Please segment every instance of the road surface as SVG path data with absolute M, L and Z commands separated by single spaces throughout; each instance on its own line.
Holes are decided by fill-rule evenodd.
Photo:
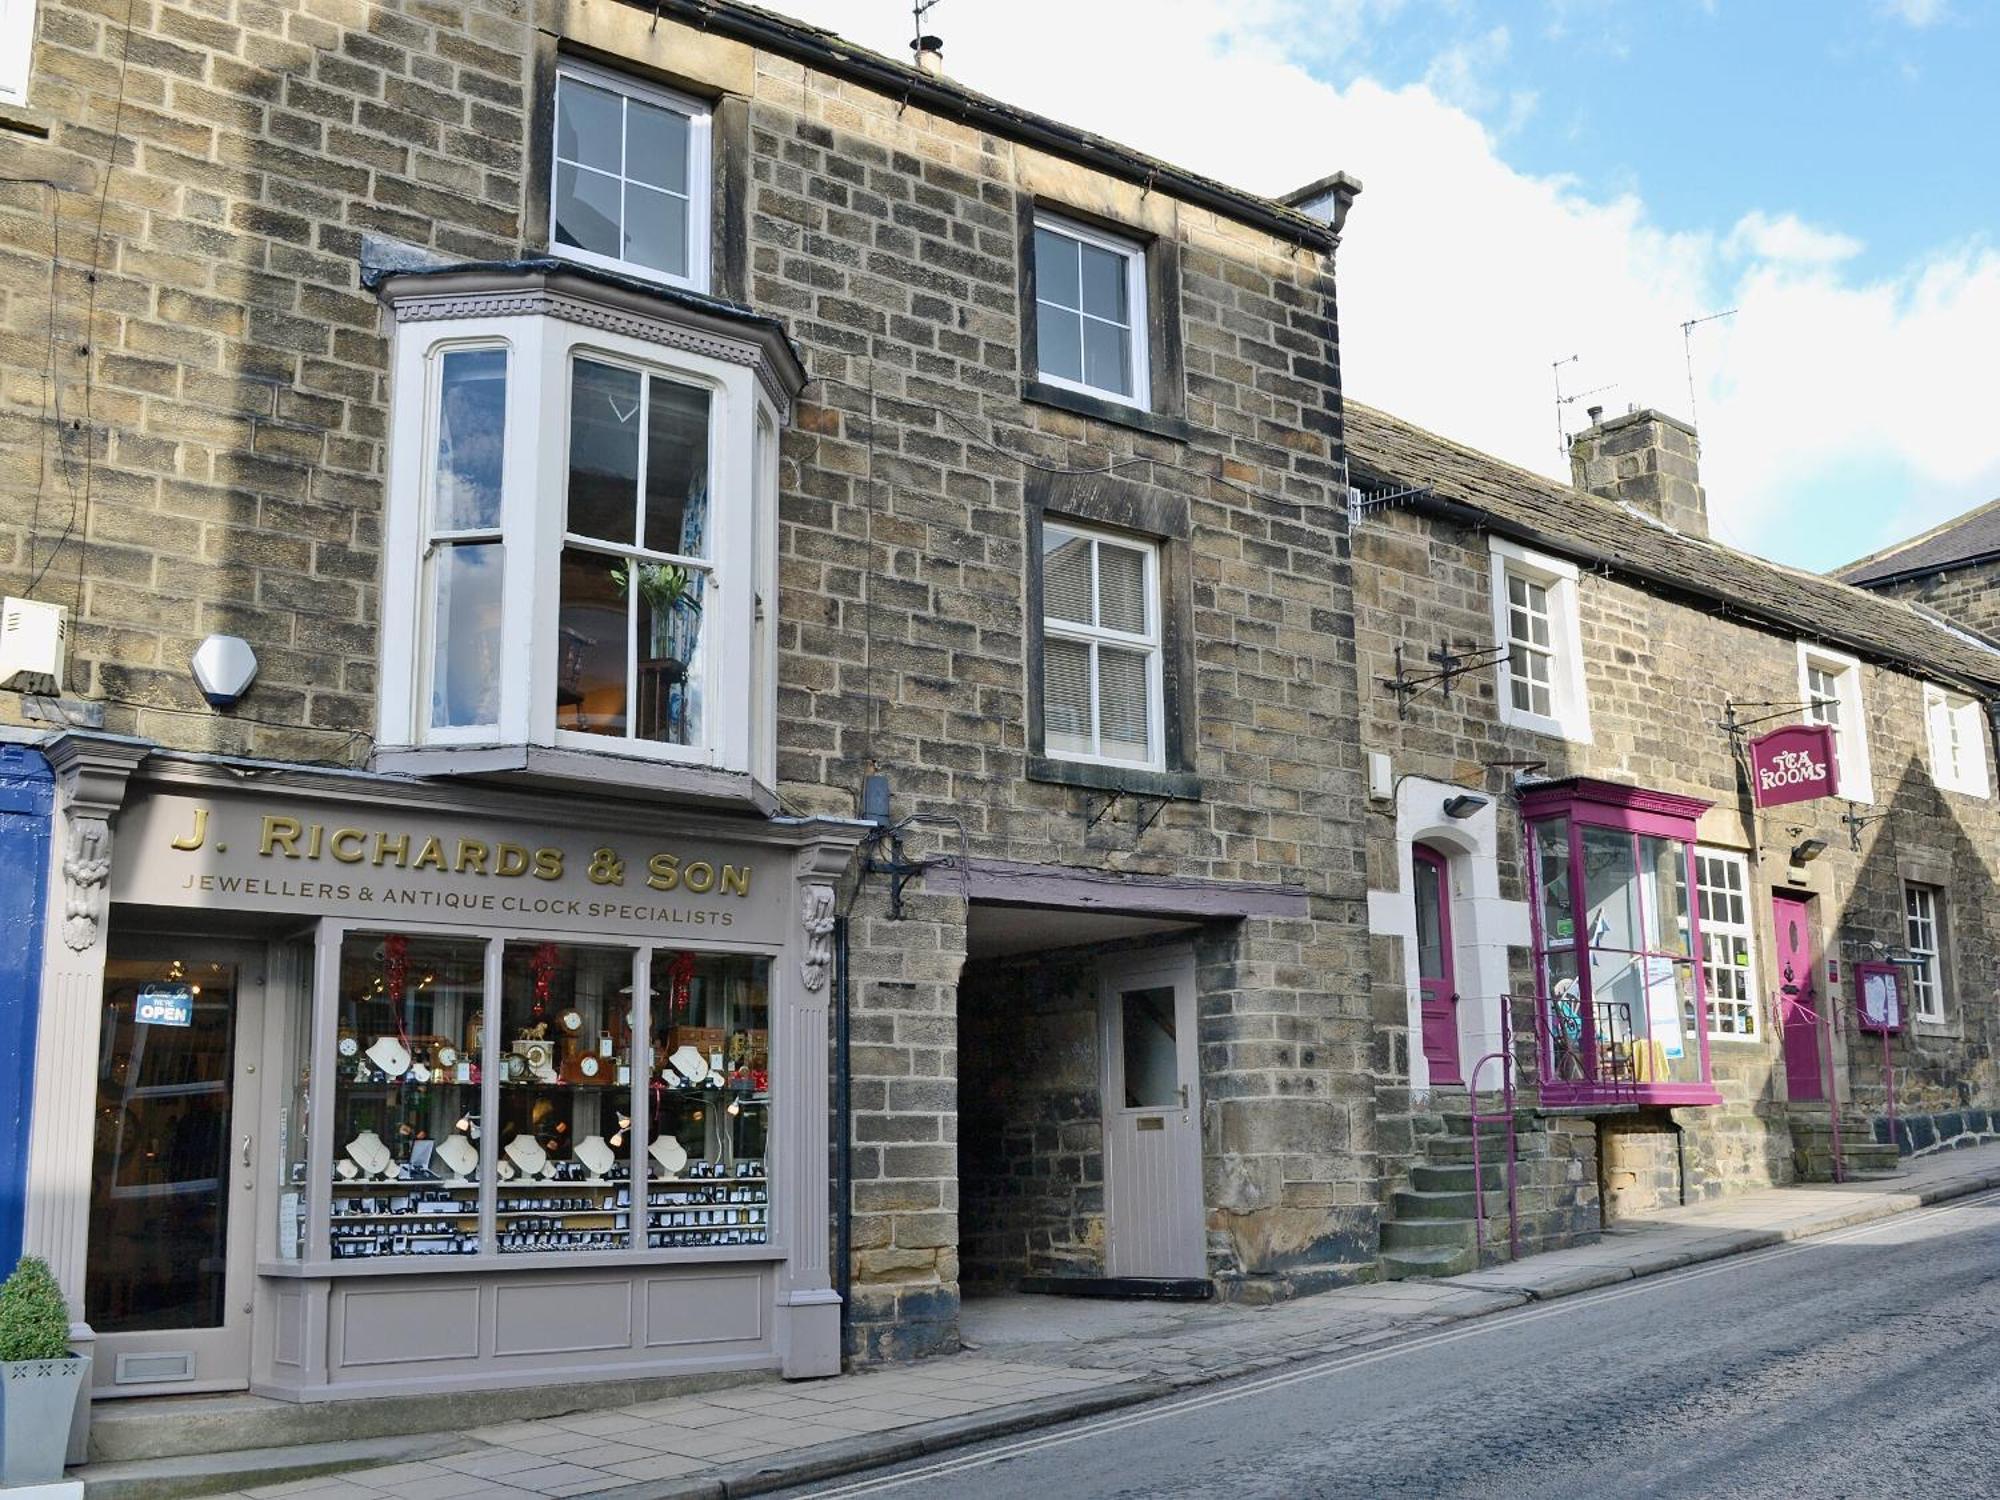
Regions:
M 1794 1497 L 1823 1500 L 2000 1498 L 2000 1192 L 1849 1231 L 1432 1331 L 1362 1354 L 1347 1354 L 882 1471 L 790 1492 L 823 1500 L 878 1495 L 903 1500 L 1135 1500 L 1140 1497 L 1312 1500 L 1598 1500 Z

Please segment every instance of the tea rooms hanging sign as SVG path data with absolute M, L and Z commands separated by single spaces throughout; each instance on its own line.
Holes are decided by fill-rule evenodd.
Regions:
M 1826 725 L 1789 725 L 1753 740 L 1749 745 L 1754 799 L 1759 807 L 1771 807 L 1835 795 L 1838 777 L 1833 728 Z

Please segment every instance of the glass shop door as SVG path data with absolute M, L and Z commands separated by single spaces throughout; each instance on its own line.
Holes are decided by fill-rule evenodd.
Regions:
M 205 939 L 136 939 L 114 946 L 106 967 L 99 1052 L 85 1314 L 97 1336 L 92 1393 L 104 1397 L 242 1388 L 248 1382 L 253 1291 L 264 947 Z

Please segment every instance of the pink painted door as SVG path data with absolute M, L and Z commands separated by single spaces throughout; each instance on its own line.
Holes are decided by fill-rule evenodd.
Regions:
M 1783 891 L 1772 892 L 1776 959 L 1777 1011 L 1781 1029 L 1788 1098 L 1793 1101 L 1819 1101 L 1825 1098 L 1821 1066 L 1820 1014 L 1824 1008 L 1814 990 L 1811 899 Z
M 1433 1084 L 1462 1082 L 1456 1014 L 1458 1003 L 1451 931 L 1448 865 L 1443 855 L 1424 844 L 1413 845 L 1413 870 L 1416 916 L 1416 932 L 1422 1017 L 1422 1045 Z

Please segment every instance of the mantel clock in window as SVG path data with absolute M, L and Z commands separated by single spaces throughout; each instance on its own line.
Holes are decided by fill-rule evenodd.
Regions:
M 1063 759 L 1159 768 L 1164 764 L 1159 556 L 1154 545 L 1049 522 L 1042 529 L 1043 681 L 1043 729 L 1046 754 Z
M 710 110 L 700 102 L 600 69 L 565 60 L 557 75 L 549 244 L 559 255 L 698 290 L 707 290 Z

